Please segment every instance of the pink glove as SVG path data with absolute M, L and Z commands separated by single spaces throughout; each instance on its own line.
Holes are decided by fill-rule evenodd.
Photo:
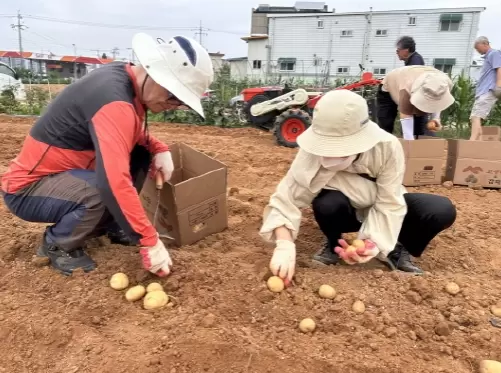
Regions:
M 167 152 L 162 152 L 155 155 L 153 162 L 154 173 L 159 172 L 162 174 L 164 183 L 169 181 L 171 177 L 174 170 L 174 166 L 171 153 L 170 151 L 165 151 Z
M 143 267 L 150 272 L 159 276 L 164 277 L 170 274 L 172 265 L 172 261 L 169 254 L 162 241 L 158 239 L 156 244 L 152 247 L 142 247 L 140 250 L 140 254 L 141 254 Z
M 374 242 L 367 239 L 363 240 L 365 244 L 365 248 L 356 249 L 355 251 L 347 251 L 349 245 L 345 240 L 341 239 L 337 242 L 341 245 L 335 248 L 335 252 L 348 264 L 352 265 L 358 263 L 365 263 L 371 260 L 379 254 L 379 250 Z

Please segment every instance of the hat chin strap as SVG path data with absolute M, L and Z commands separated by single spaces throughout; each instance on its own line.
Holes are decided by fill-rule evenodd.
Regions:
M 148 119 L 148 108 L 146 104 L 142 103 L 145 114 L 144 125 L 144 133 L 147 147 L 149 147 L 149 140 Z M 149 74 L 146 74 L 146 76 L 141 86 L 141 97 L 144 98 L 144 90 L 146 82 L 149 78 Z

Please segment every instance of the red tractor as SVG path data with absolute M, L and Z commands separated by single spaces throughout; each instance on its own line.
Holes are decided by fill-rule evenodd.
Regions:
M 244 89 L 241 93 L 243 97 L 243 110 L 246 120 L 251 124 L 257 127 L 273 132 L 278 144 L 288 147 L 297 147 L 296 138 L 310 126 L 314 107 L 318 101 L 322 96 L 323 92 L 308 92 L 303 89 L 292 90 L 286 85 L 283 87 L 277 86 L 253 88 Z M 376 87 L 381 84 L 381 80 L 374 79 L 373 74 L 369 72 L 364 72 L 359 82 L 335 88 L 336 89 L 345 89 L 359 92 L 363 95 L 366 87 Z M 375 98 L 368 99 L 369 110 L 371 117 L 374 121 L 376 116 L 375 109 Z

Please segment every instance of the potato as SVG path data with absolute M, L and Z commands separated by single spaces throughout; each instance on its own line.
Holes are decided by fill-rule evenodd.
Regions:
M 436 130 L 438 126 L 436 121 L 434 120 L 430 120 L 427 124 L 427 129 L 431 131 L 435 131 Z
M 280 277 L 276 276 L 272 276 L 268 279 L 267 284 L 267 285 L 270 291 L 277 293 L 278 293 L 284 290 L 285 286 L 284 282 Z
M 330 299 L 334 299 L 336 295 L 336 292 L 334 288 L 329 285 L 324 284 L 319 287 L 318 293 L 321 298 Z
M 499 303 L 499 304 L 491 306 L 490 310 L 494 316 L 499 317 L 501 318 L 501 303 Z
M 315 321 L 310 318 L 304 318 L 299 324 L 299 330 L 300 328 L 301 332 L 306 333 L 312 332 L 315 330 L 316 326 Z
M 163 288 L 161 284 L 154 282 L 152 283 L 150 283 L 146 288 L 146 292 L 159 291 L 163 291 Z
M 137 286 L 132 287 L 126 292 L 125 296 L 127 300 L 132 302 L 140 299 L 145 295 L 146 291 L 145 287 L 141 285 L 137 285 Z
M 456 283 L 452 282 L 448 283 L 447 283 L 445 287 L 446 292 L 452 295 L 455 295 L 459 293 L 460 292 L 460 288 L 459 287 Z
M 366 309 L 365 304 L 361 301 L 358 300 L 354 302 L 352 306 L 352 310 L 356 313 L 360 314 L 364 313 Z
M 352 242 L 352 246 L 358 249 L 363 248 L 361 249 L 365 248 L 365 243 L 364 241 L 360 239 L 357 239 Z
M 501 373 L 501 363 L 493 360 L 485 360 L 481 361 L 479 366 L 480 372 L 481 373 Z
M 127 275 L 123 273 L 115 273 L 110 279 L 110 287 L 116 290 L 123 290 L 129 286 L 129 280 Z
M 143 300 L 143 303 L 144 309 L 150 310 L 153 309 L 157 309 L 165 306 L 169 301 L 169 296 L 162 290 L 154 290 L 147 293 Z
M 345 251 L 347 253 L 352 253 L 357 251 L 357 248 L 352 245 L 351 245 L 347 247 Z

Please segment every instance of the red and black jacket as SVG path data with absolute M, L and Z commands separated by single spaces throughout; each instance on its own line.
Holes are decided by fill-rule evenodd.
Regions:
M 66 88 L 51 102 L 46 111 L 37 121 L 26 138 L 19 154 L 11 163 L 2 178 L 2 190 L 6 193 L 15 193 L 46 176 L 74 169 L 86 169 L 95 170 L 98 181 L 98 187 L 104 203 L 119 225 L 132 237 L 138 237 L 142 246 L 153 246 L 157 241 L 156 230 L 146 216 L 130 174 L 130 154 L 135 145 L 144 145 L 153 155 L 168 150 L 167 146 L 153 137 L 146 135 L 143 126 L 145 111 L 138 98 L 138 87 L 130 65 L 121 63 L 112 63 L 96 70 Z

